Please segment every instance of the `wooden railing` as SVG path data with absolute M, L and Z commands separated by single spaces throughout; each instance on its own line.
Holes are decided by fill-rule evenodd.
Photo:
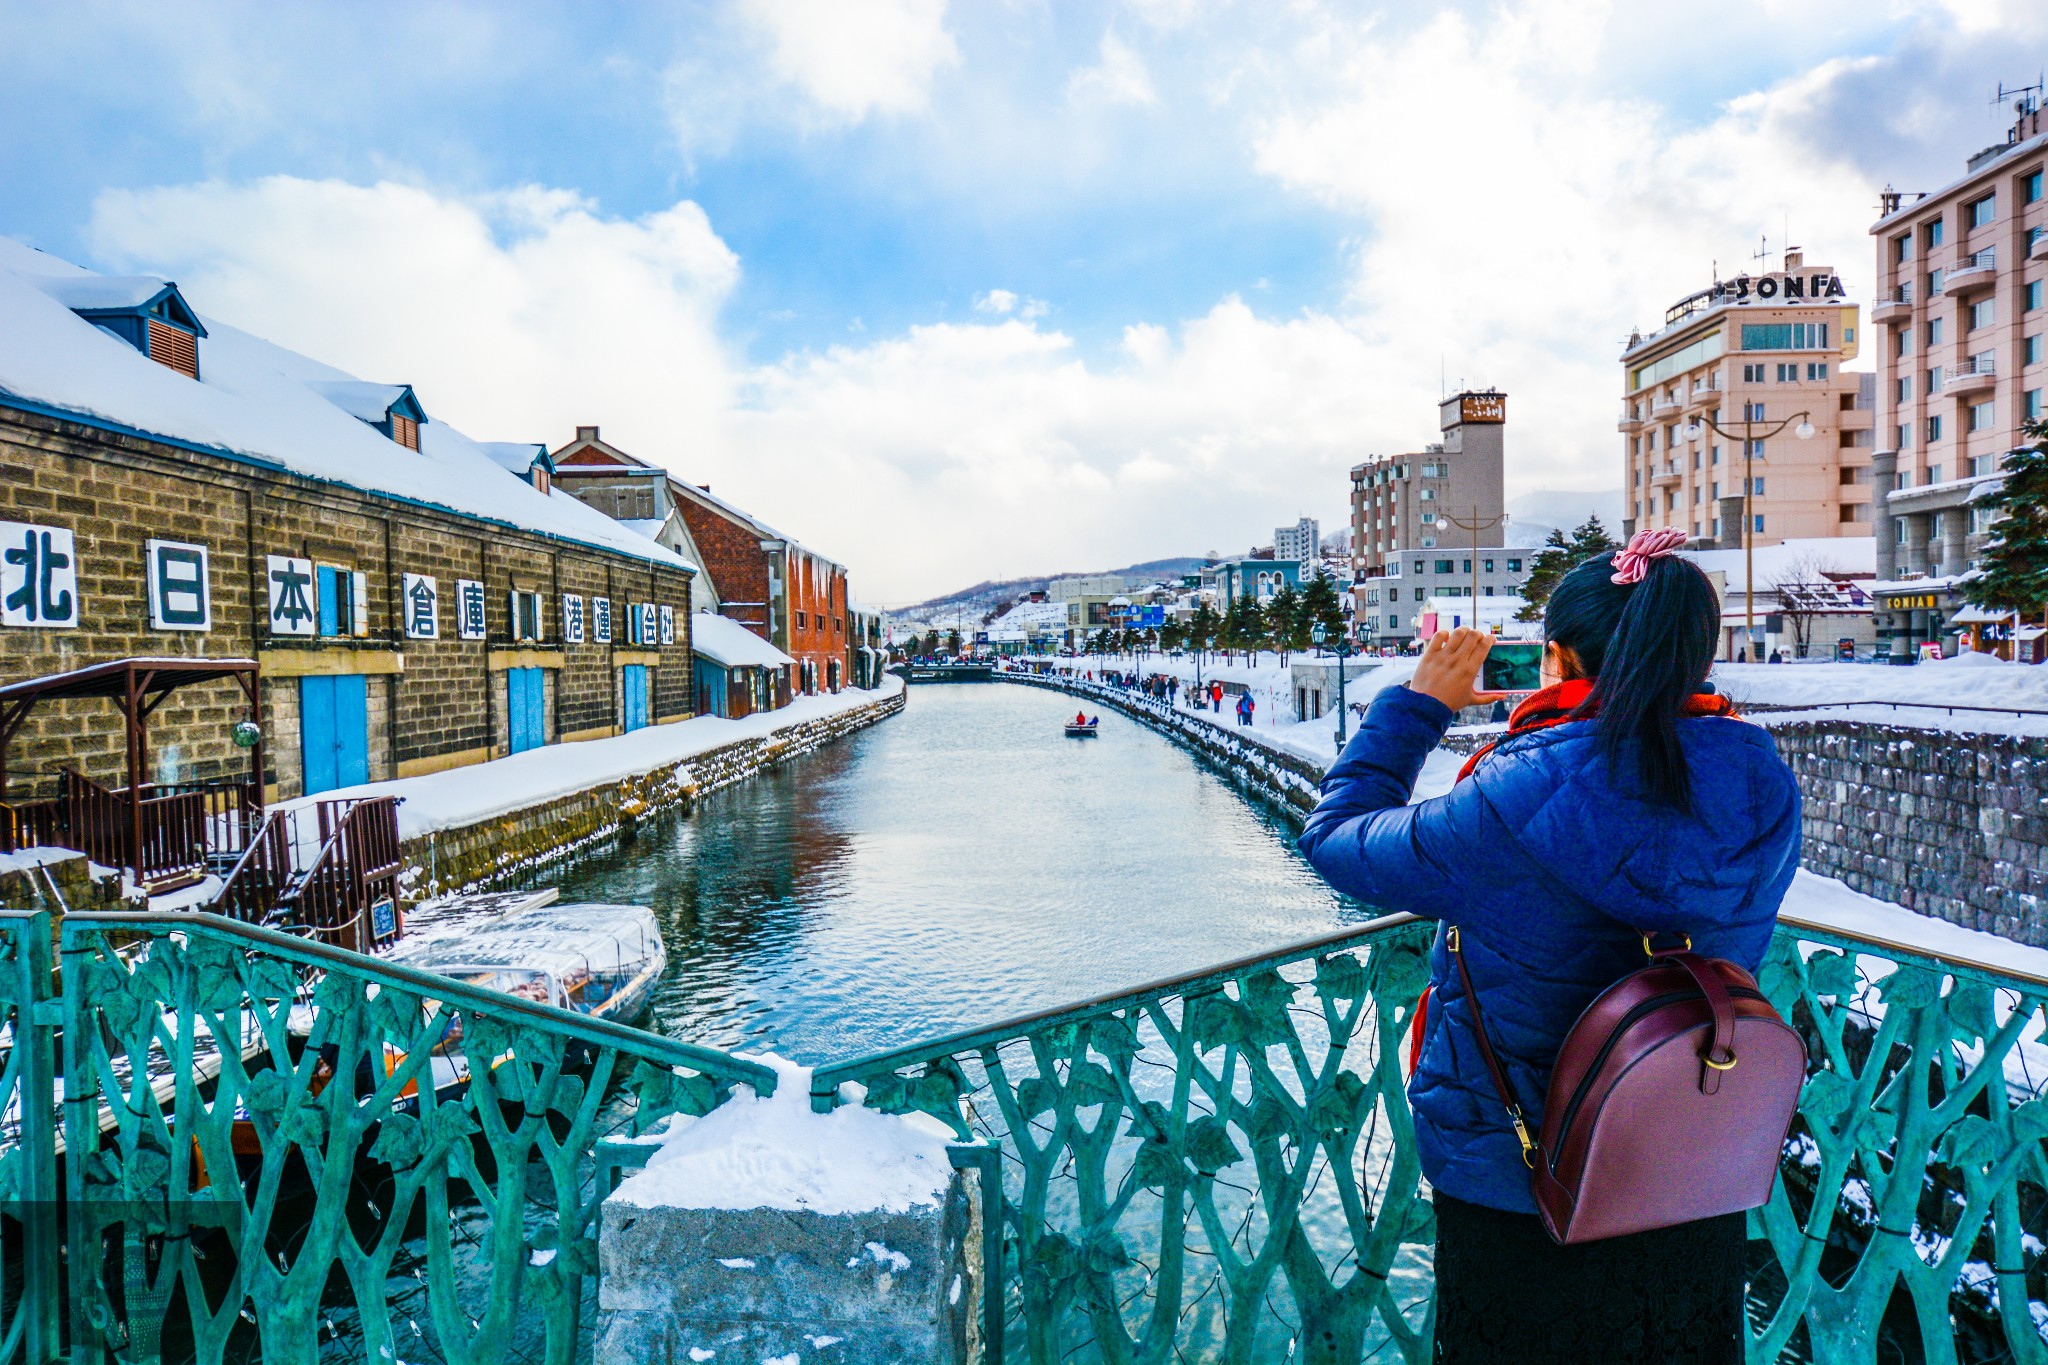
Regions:
M 138 791 L 139 803 L 131 808 L 129 791 L 104 787 L 74 770 L 61 771 L 54 800 L 0 805 L 0 852 L 42 845 L 73 849 L 102 865 L 127 869 L 145 886 L 203 875 L 212 861 L 239 853 L 258 824 L 261 802 L 254 785 L 243 779 L 145 785 Z
M 402 860 L 396 817 L 397 797 L 317 802 L 313 807 L 273 811 L 248 844 L 210 910 L 244 922 L 307 929 L 335 945 L 359 951 L 390 941 L 397 934 L 396 881 Z M 388 902 L 388 921 L 374 910 Z

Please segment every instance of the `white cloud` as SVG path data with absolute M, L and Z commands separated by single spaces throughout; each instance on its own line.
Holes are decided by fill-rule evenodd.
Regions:
M 1017 306 L 1018 296 L 1010 290 L 997 288 L 988 291 L 976 297 L 974 304 L 976 311 L 990 314 L 1003 315 L 1011 313 Z
M 716 327 L 717 311 L 738 280 L 738 262 L 696 205 L 686 201 L 633 221 L 606 219 L 576 194 L 535 188 L 477 197 L 447 196 L 391 182 L 368 186 L 274 177 L 242 185 L 215 183 L 154 190 L 105 192 L 96 202 L 90 235 L 102 264 L 172 274 L 200 310 L 371 380 L 413 383 L 429 411 L 480 439 L 565 440 L 577 423 L 601 422 L 625 444 L 655 454 L 680 453 L 684 442 L 713 428 L 730 403 L 731 369 Z
M 825 115 L 855 122 L 872 114 L 902 114 L 925 108 L 936 72 L 959 62 L 959 51 L 945 25 L 947 0 L 744 0 L 739 11 L 769 42 L 769 66 L 781 79 L 798 87 Z
M 1147 67 L 1140 55 L 1110 32 L 1104 32 L 1100 44 L 1100 61 L 1096 65 L 1075 70 L 1067 86 L 1069 98 L 1078 102 L 1095 101 L 1116 105 L 1149 106 L 1157 103 L 1157 96 Z
M 1622 461 L 1612 419 L 1620 388 L 1619 346 L 1632 324 L 1654 325 L 1670 301 L 1744 265 L 1761 232 L 1778 248 L 1787 219 L 1811 263 L 1836 265 L 1856 292 L 1869 288 L 1871 250 L 1864 232 L 1874 187 L 1847 162 L 1815 153 L 1807 137 L 1814 102 L 1860 62 L 1841 59 L 1729 104 L 1702 126 L 1686 127 L 1650 102 L 1602 93 L 1584 69 L 1598 43 L 1581 6 L 1532 4 L 1494 14 L 1482 25 L 1448 12 L 1405 34 L 1386 35 L 1367 25 L 1327 31 L 1306 61 L 1319 79 L 1305 82 L 1312 94 L 1272 115 L 1257 139 L 1257 165 L 1279 183 L 1371 224 L 1354 251 L 1346 316 L 1372 344 L 1368 373 L 1385 398 L 1420 418 L 1438 394 L 1439 376 L 1497 383 L 1510 392 L 1510 489 L 1614 484 Z

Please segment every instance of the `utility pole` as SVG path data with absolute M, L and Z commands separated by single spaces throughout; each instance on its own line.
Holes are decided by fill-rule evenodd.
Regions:
M 1778 434 L 1796 422 L 1795 439 L 1806 440 L 1815 435 L 1809 413 L 1803 410 L 1776 422 L 1762 426 L 1761 436 L 1756 414 L 1762 405 L 1745 401 L 1743 423 L 1744 469 L 1745 474 L 1743 496 L 1744 519 L 1742 528 L 1745 570 L 1745 661 L 1754 662 L 1748 656 L 1756 647 L 1754 628 L 1754 561 L 1755 519 L 1753 512 L 1755 481 L 1753 471 L 1756 442 Z M 1681 432 L 1689 442 L 1699 440 L 1706 428 L 1727 439 L 1734 439 L 1733 433 L 1724 428 L 1710 414 L 1702 413 L 1687 423 Z
M 1443 520 L 1454 526 L 1472 532 L 1471 582 L 1473 627 L 1478 627 L 1480 623 L 1479 594 L 1479 536 L 1481 532 L 1503 524 L 1508 520 L 1505 513 L 1482 518 L 1475 503 L 1470 519 L 1445 515 Z

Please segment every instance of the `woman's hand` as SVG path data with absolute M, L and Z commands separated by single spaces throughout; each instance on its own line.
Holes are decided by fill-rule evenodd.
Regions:
M 1453 711 L 1504 697 L 1507 693 L 1478 691 L 1480 672 L 1493 643 L 1491 632 L 1461 627 L 1435 634 L 1425 646 L 1414 674 L 1407 685 L 1411 690 L 1434 698 Z

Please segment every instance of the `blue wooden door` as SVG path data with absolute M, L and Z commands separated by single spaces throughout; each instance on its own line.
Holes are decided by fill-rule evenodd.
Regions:
M 368 782 L 367 679 L 364 675 L 307 676 L 300 679 L 302 757 L 304 770 L 304 793 L 310 794 Z
M 510 752 L 515 753 L 542 746 L 545 742 L 544 674 L 542 668 L 511 668 L 507 672 L 507 709 Z
M 649 724 L 648 678 L 646 665 L 625 665 L 622 669 L 622 730 L 629 731 L 643 728 Z

